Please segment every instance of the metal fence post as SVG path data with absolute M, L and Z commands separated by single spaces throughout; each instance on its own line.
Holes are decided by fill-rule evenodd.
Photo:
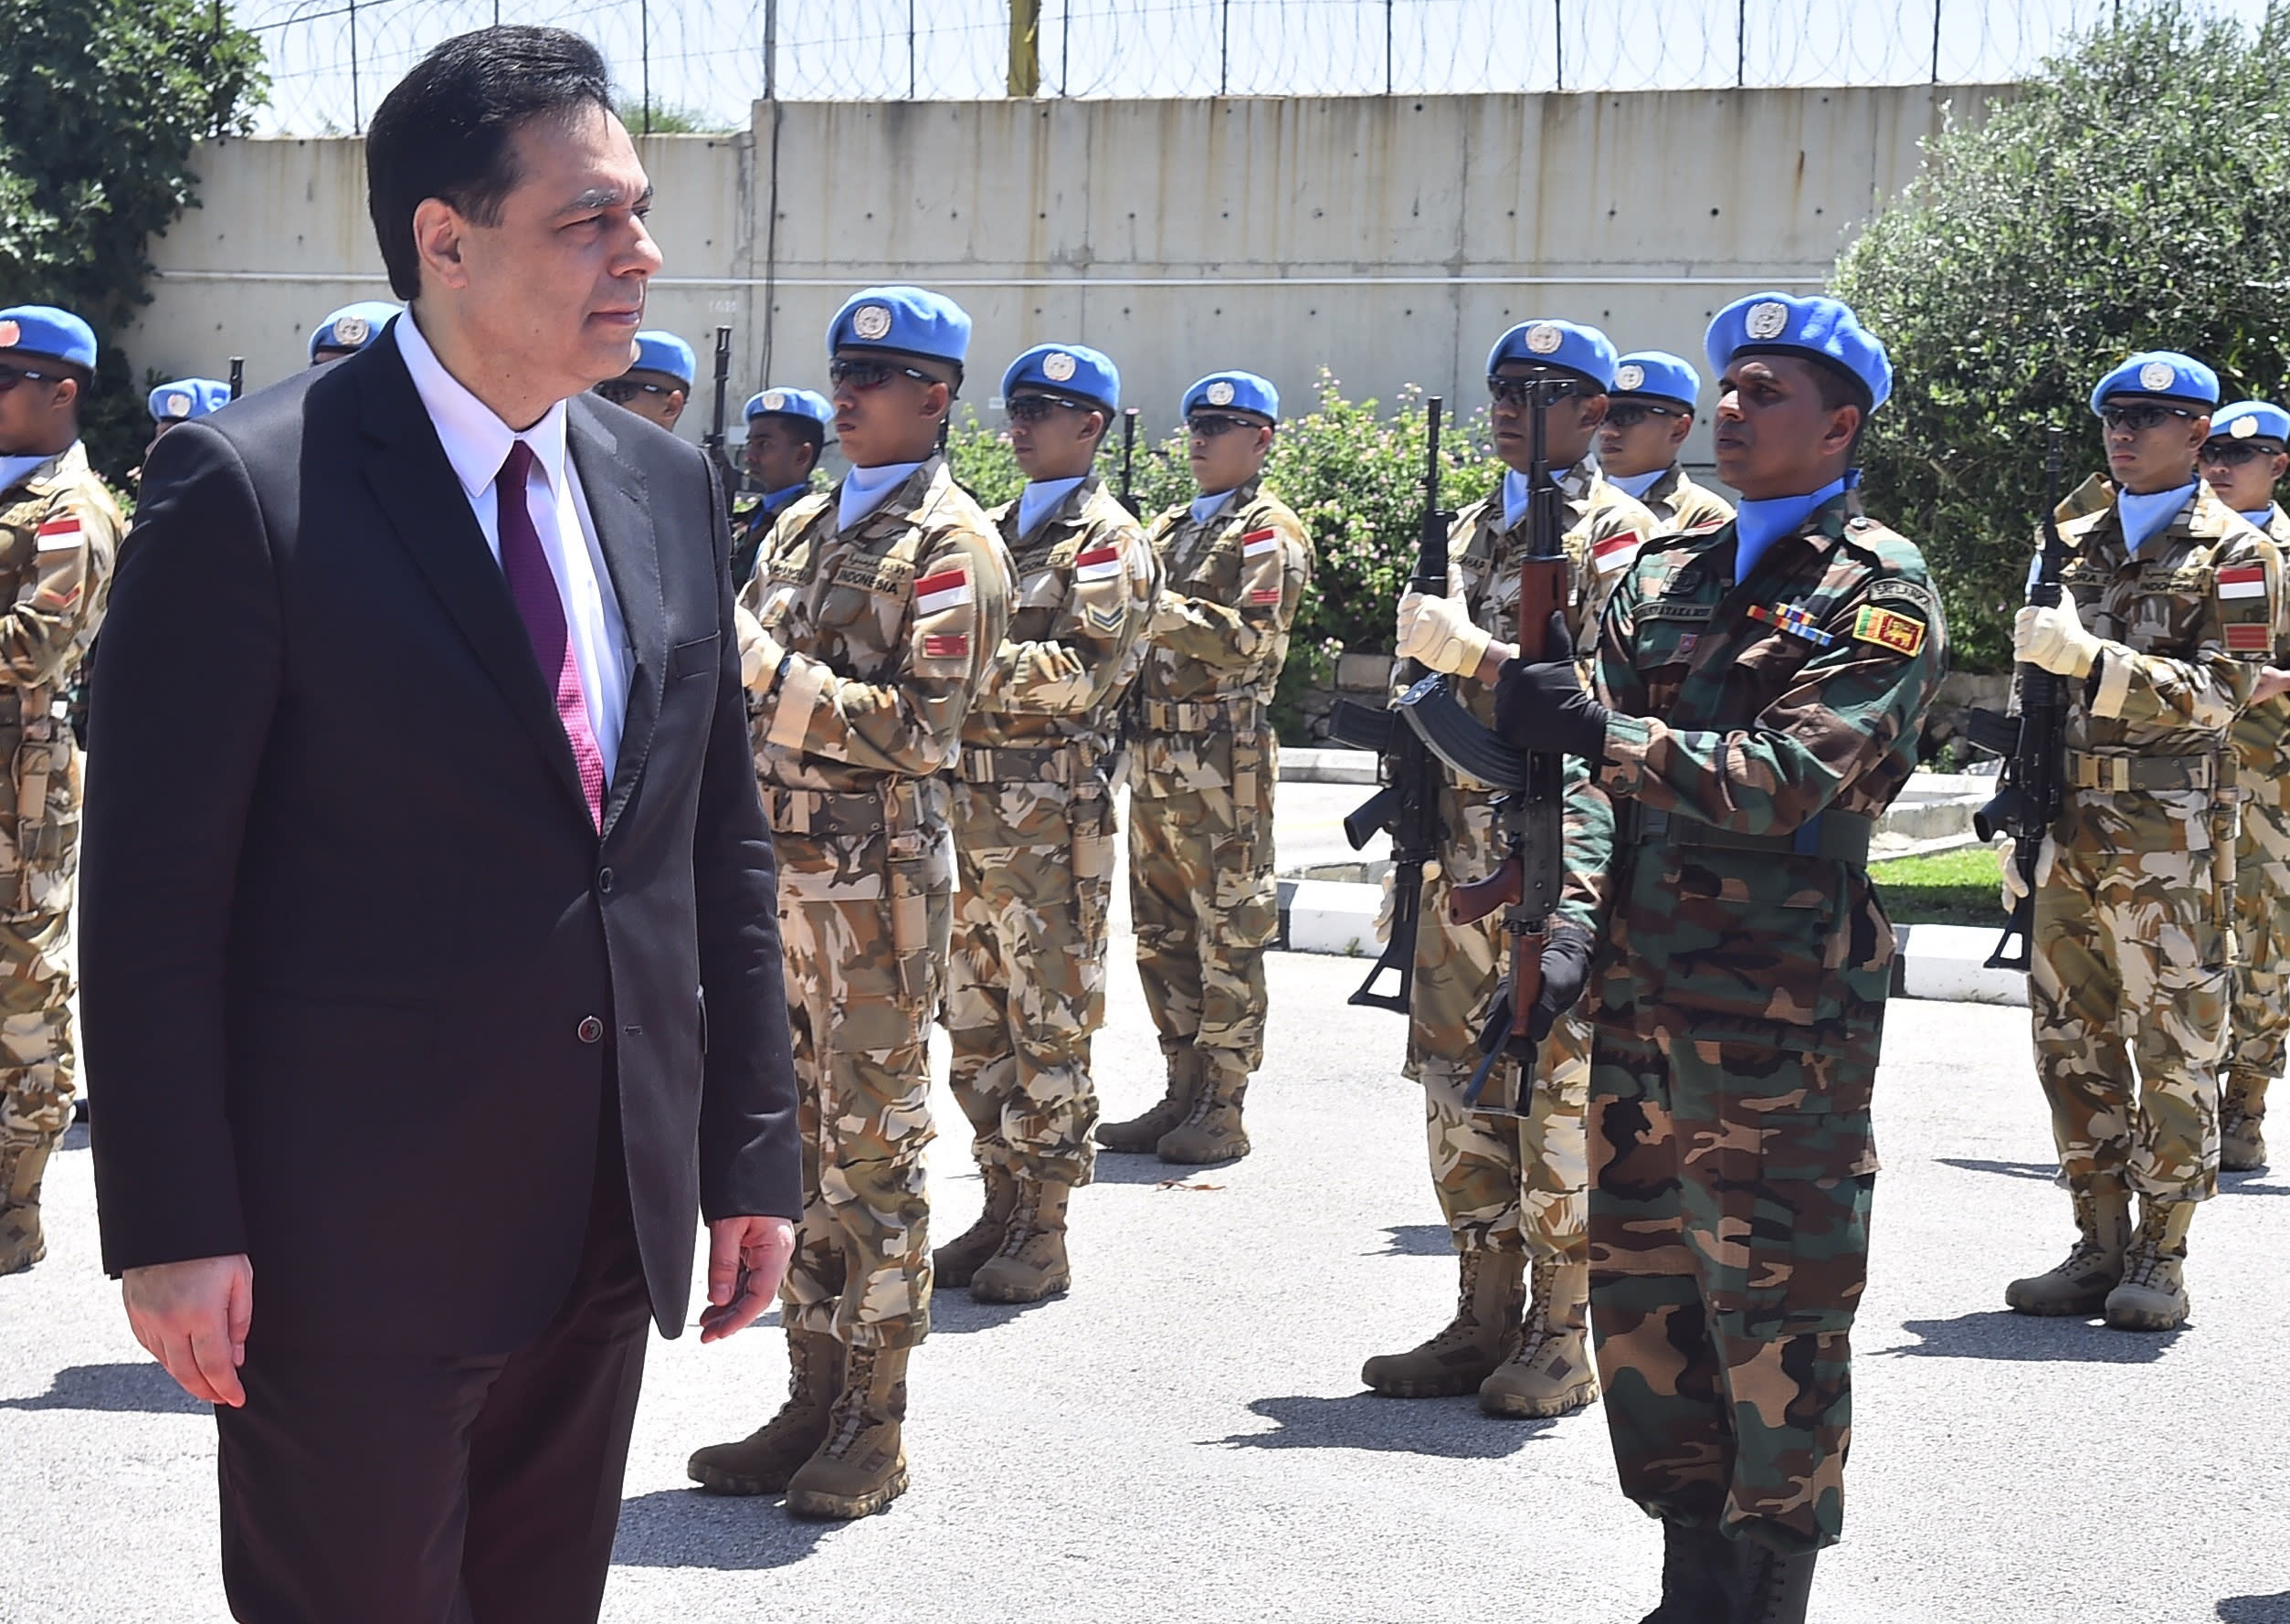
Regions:
M 363 124 L 359 81 L 359 69 L 357 47 L 357 0 L 348 0 L 347 8 L 350 54 L 350 73 L 353 104 L 354 133 L 362 132 Z

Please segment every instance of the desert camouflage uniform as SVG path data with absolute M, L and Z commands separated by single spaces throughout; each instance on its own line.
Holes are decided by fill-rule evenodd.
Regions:
M 2239 764 L 2241 828 L 2237 850 L 2235 955 L 2230 1040 L 2221 1106 L 2221 1139 L 2260 1136 L 2267 1087 L 2285 1068 L 2285 1043 L 2290 1041 L 2290 694 L 2251 706 L 2238 716 L 2231 731 Z M 2286 594 L 2271 663 L 2290 670 L 2290 591 Z M 2290 517 L 2277 505 L 2270 513 L 2267 533 L 2279 549 L 2290 548 Z
M 1132 902 L 1141 982 L 1166 1055 L 1198 1050 L 1212 1079 L 1235 1087 L 1261 1065 L 1267 1002 L 1262 955 L 1278 925 L 1272 838 L 1277 745 L 1268 712 L 1298 606 L 1315 563 L 1313 544 L 1295 514 L 1253 480 L 1240 486 L 1204 525 L 1181 503 L 1156 518 L 1148 537 L 1166 577 L 1136 685 L 1130 841 Z
M 2030 986 L 2036 1060 L 2066 1184 L 2080 1196 L 2123 1184 L 2140 1196 L 2168 1201 L 2200 1200 L 2214 1193 L 2219 1154 L 2218 1069 L 2226 1047 L 2237 835 L 2229 732 L 2274 644 L 2281 598 L 2280 555 L 2273 544 L 2202 485 L 2169 525 L 2128 556 L 2114 505 L 2059 526 L 2073 554 L 2062 578 L 2090 632 L 2132 651 L 2106 649 L 2088 681 L 2069 681 L 2067 796 L 2048 873 L 2038 873 Z M 2221 571 L 2252 577 L 2221 584 Z
M 1701 529 L 1708 525 L 1725 522 L 1734 517 L 1734 507 L 1715 492 L 1693 480 L 1679 465 L 1673 464 L 1637 499 L 1653 514 L 1661 533 Z
M 0 975 L 5 975 L 5 1009 L 0 1011 L 0 1273 L 35 1263 L 44 1252 L 37 1198 L 46 1163 L 71 1121 L 76 1067 L 68 1001 L 73 987 L 67 950 L 80 817 L 80 766 L 69 729 L 58 717 L 58 701 L 99 627 L 124 522 L 78 443 L 0 492 Z
M 1605 944 L 1587 1001 L 1595 1027 L 1589 1110 L 1591 1314 L 1623 1491 L 1652 1514 L 1797 1553 L 1838 1538 L 1850 1421 L 1850 1325 L 1865 1281 L 1867 1223 L 1876 1161 L 1870 1111 L 1894 936 L 1864 869 L 1872 827 L 1911 774 L 1921 721 L 1945 670 L 1945 629 L 1918 549 L 1862 514 L 1849 494 L 1830 501 L 1764 554 L 1750 582 L 1735 588 L 1732 524 L 1661 538 L 1640 550 L 1605 611 L 1598 651 L 1598 686 L 1615 714 L 1587 798 L 1607 809 L 1611 858 L 1592 871 Z
M 782 1296 L 790 1330 L 832 1334 L 852 1348 L 910 1347 L 926 1334 L 931 1278 L 923 1151 L 932 1137 L 925 1034 L 944 991 L 955 867 L 948 801 L 961 728 L 1008 625 L 1010 580 L 1007 554 L 985 515 L 934 456 L 847 533 L 838 527 L 836 490 L 804 497 L 781 514 L 742 605 L 792 653 L 783 682 L 769 670 L 748 673 L 758 775 L 775 838 L 794 1051 L 802 1091 L 806 1206 Z
M 952 1039 L 954 1092 L 973 1126 L 977 1161 L 1042 1183 L 1086 1186 L 1093 1170 L 1097 1102 L 1089 1070 L 1090 1039 L 1103 1020 L 1105 955 L 1116 828 L 1110 772 L 1119 743 L 1118 707 L 1142 658 L 1140 640 L 1158 592 L 1161 570 L 1136 522 L 1093 474 L 1020 539 L 1016 501 L 988 515 L 1013 554 L 1016 590 L 1009 626 L 965 722 L 953 806 L 960 878 L 946 1022 Z

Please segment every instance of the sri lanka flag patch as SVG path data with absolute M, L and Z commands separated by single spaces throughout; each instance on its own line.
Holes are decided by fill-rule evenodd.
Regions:
M 1928 633 L 1925 623 L 1912 617 L 1868 604 L 1858 611 L 1852 630 L 1854 638 L 1906 657 L 1912 658 L 1920 653 Z

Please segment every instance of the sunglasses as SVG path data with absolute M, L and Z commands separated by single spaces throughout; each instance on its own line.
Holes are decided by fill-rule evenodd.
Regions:
M 1046 420 L 1053 410 L 1062 409 L 1083 413 L 1103 409 L 1092 404 L 1076 399 L 1041 393 L 1008 397 L 1005 403 L 1006 415 L 1012 422 L 1031 424 Z
M 595 385 L 594 392 L 611 404 L 625 406 L 641 395 L 666 395 L 674 392 L 671 387 L 646 382 L 615 379 Z
M 61 375 L 0 364 L 0 393 L 6 393 L 21 382 L 29 381 L 45 383 L 63 381 Z
M 837 359 L 829 362 L 828 375 L 831 385 L 839 387 L 846 384 L 860 391 L 870 391 L 881 387 L 894 375 L 904 375 L 926 385 L 945 382 L 916 368 L 880 361 Z
M 2158 427 L 2173 417 L 2192 421 L 2197 415 L 2194 411 L 2155 404 L 2105 406 L 2100 414 L 2103 424 L 2108 429 L 2126 429 L 2140 433 Z
M 2200 462 L 2208 465 L 2239 467 L 2258 458 L 2280 454 L 2278 447 L 2255 440 L 2214 440 L 2206 443 L 2200 455 Z
M 1491 399 L 1495 403 L 1514 406 L 1525 406 L 1530 404 L 1535 392 L 1540 391 L 1546 406 L 1569 399 L 1588 397 L 1593 391 L 1576 382 L 1537 377 L 1518 377 L 1491 374 L 1486 381 Z
M 1187 417 L 1187 434 L 1205 438 L 1216 438 L 1235 428 L 1255 429 L 1265 426 L 1239 417 L 1210 413 L 1198 413 Z
M 1649 417 L 1670 419 L 1685 417 L 1684 412 L 1638 402 L 1627 402 L 1611 405 L 1604 420 L 1605 425 L 1619 429 L 1630 429 Z

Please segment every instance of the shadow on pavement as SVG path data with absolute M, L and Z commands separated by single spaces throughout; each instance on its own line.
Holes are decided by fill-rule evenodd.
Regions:
M 1211 1166 L 1193 1166 L 1164 1163 L 1155 1155 L 1100 1152 L 1093 1178 L 1097 1183 L 1135 1186 L 1224 1186 L 1239 1163 L 1230 1163 Z
M 787 1515 L 778 1496 L 726 1497 L 672 1488 L 623 1500 L 612 1561 L 617 1566 L 764 1570 L 794 1566 L 811 1555 L 829 1532 L 843 1524 L 799 1520 Z
M 0 1410 L 69 1410 L 121 1413 L 208 1415 L 213 1408 L 191 1397 L 155 1363 L 140 1361 L 132 1363 L 69 1366 L 54 1373 L 48 1391 L 37 1397 L 0 1400 Z
M 2082 1362 L 2123 1365 L 2152 1364 L 2176 1341 L 2179 1333 L 2133 1333 L 2115 1331 L 2092 1319 L 2038 1317 L 1998 1310 L 1979 1312 L 1950 1320 L 1910 1320 L 1902 1327 L 1922 1342 L 1878 1350 L 1881 1354 L 1984 1359 L 2016 1362 Z
M 1456 1460 L 1487 1460 L 1506 1458 L 1557 1424 L 1552 1420 L 1507 1420 L 1483 1416 L 1473 1395 L 1445 1400 L 1401 1400 L 1365 1392 L 1335 1398 L 1299 1396 L 1261 1398 L 1250 1403 L 1250 1411 L 1279 1424 L 1272 1431 L 1234 1435 L 1208 1442 L 1256 1449 L 1346 1449 L 1409 1453 Z
M 1450 1230 L 1446 1225 L 1393 1225 L 1386 1229 L 1387 1243 L 1383 1250 L 1367 1255 L 1388 1256 L 1447 1257 L 1455 1254 Z
M 934 1289 L 930 1304 L 930 1332 L 933 1336 L 966 1334 L 999 1328 L 1028 1313 L 1054 1307 L 1064 1300 L 1063 1292 L 1031 1303 L 1011 1304 L 980 1302 L 970 1295 L 966 1288 Z
M 2290 1195 L 2290 1186 L 2260 1182 L 2271 1169 L 2264 1169 L 2244 1173 L 2221 1173 L 2220 1178 L 2220 1193 L 2242 1196 L 2278 1196 Z
M 2265 1597 L 2252 1596 L 2223 1599 L 2217 1604 L 2216 1616 L 2226 1624 L 2290 1624 L 2290 1591 Z
M 1936 1159 L 1939 1164 L 1967 1171 L 1994 1174 L 2005 1176 L 2047 1183 L 2056 1182 L 2059 1168 L 2055 1162 L 2030 1163 L 1944 1156 Z

